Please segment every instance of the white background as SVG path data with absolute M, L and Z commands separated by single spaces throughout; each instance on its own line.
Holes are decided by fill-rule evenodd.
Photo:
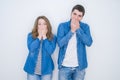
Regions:
M 51 23 L 52 24 L 53 32 L 56 36 L 58 25 L 58 24 L 65 21 L 70 19 L 70 15 L 72 7 L 77 4 L 81 4 L 85 7 L 86 11 L 83 21 L 89 24 L 90 26 L 91 32 L 93 39 L 93 44 L 91 47 L 87 48 L 87 54 L 89 66 L 86 70 L 86 73 L 85 80 L 120 80 L 120 28 L 120 4 L 119 6 L 120 2 L 119 0 L 0 0 L 0 80 L 26 80 L 26 74 L 23 70 L 23 68 L 28 52 L 28 50 L 26 44 L 26 38 L 28 33 L 32 30 L 33 26 L 35 20 L 38 16 L 43 15 L 47 16 Z M 57 80 L 58 74 L 57 64 L 58 46 L 57 46 L 55 51 L 53 57 L 55 64 L 55 68 L 53 76 L 53 80 Z

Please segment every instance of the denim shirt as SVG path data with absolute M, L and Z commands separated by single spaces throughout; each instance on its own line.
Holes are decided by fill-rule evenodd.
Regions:
M 76 30 L 77 45 L 77 51 L 78 59 L 79 69 L 81 70 L 87 68 L 88 64 L 87 61 L 86 50 L 86 46 L 91 46 L 91 45 L 93 41 L 91 36 L 89 27 L 86 23 L 80 22 L 80 28 Z M 58 63 L 58 68 L 60 69 L 62 67 L 62 63 L 65 56 L 66 51 L 68 44 L 68 43 L 70 39 L 74 33 L 71 32 L 70 21 L 69 21 L 67 22 L 66 22 L 59 24 L 57 34 L 57 40 L 59 48 Z
M 41 75 L 50 74 L 51 74 L 54 69 L 54 65 L 51 55 L 51 53 L 52 55 L 56 47 L 56 37 L 54 36 L 52 40 L 50 40 L 46 39 L 42 41 L 42 46 L 43 47 L 41 47 L 40 46 L 41 42 L 41 40 L 40 40 L 37 38 L 33 39 L 35 38 L 33 38 L 31 33 L 29 33 L 28 36 L 27 41 L 27 45 L 29 52 L 29 53 L 26 60 L 24 67 L 24 71 L 30 74 L 34 74 L 36 65 L 39 52 L 40 48 L 42 49 L 40 50 L 42 50 L 42 54 L 41 67 Z

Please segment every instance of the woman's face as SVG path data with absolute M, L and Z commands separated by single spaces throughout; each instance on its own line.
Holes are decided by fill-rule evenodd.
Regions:
M 44 19 L 39 19 L 38 22 L 38 30 L 47 30 L 47 24 Z

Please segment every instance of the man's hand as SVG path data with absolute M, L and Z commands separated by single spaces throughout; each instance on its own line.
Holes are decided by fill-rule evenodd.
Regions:
M 80 27 L 79 21 L 73 19 L 72 21 L 71 19 L 71 31 L 74 32 Z

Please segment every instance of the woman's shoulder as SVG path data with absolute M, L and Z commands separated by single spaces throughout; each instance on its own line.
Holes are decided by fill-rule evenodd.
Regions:
M 30 32 L 26 35 L 29 37 L 32 37 L 33 39 L 32 32 Z
M 32 32 L 29 32 L 27 36 L 28 38 L 32 38 L 33 40 Z
M 54 33 L 51 39 L 51 41 L 56 41 L 57 39 L 57 37 Z
M 53 40 L 57 39 L 57 37 L 54 33 L 52 39 Z
M 32 35 L 32 32 L 30 32 L 29 31 L 28 36 Z

